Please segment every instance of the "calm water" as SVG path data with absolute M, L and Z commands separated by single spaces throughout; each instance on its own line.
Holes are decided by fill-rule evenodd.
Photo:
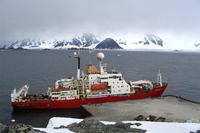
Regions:
M 9 123 L 12 118 L 19 122 L 23 122 L 37 126 L 46 126 L 48 119 L 54 116 L 66 116 L 70 117 L 83 118 L 85 113 L 81 109 L 75 110 L 57 110 L 37 111 L 13 112 L 10 103 L 10 92 L 15 87 L 20 87 L 24 84 L 28 83 L 30 86 L 30 93 L 36 93 L 45 92 L 47 88 L 53 84 L 55 80 L 69 76 L 76 76 L 76 60 L 72 56 L 74 51 L 59 50 L 47 51 L 31 50 L 33 51 L 0 51 L 0 122 Z M 105 57 L 104 63 L 106 62 L 109 70 L 112 68 L 116 70 L 120 70 L 123 74 L 124 78 L 128 80 L 133 80 L 146 79 L 155 80 L 158 69 L 160 68 L 163 75 L 168 81 L 169 85 L 164 94 L 172 94 L 179 95 L 192 100 L 200 101 L 200 54 L 196 53 L 184 53 L 162 52 L 164 53 L 156 52 L 146 52 L 124 51 L 104 51 Z M 96 55 L 97 51 L 92 52 L 88 51 L 81 51 L 81 63 L 83 68 L 84 64 L 91 63 L 97 65 Z

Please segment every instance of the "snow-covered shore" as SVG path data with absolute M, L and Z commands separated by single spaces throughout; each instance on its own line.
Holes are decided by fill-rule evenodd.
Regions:
M 140 126 L 132 125 L 131 124 L 131 128 L 136 128 L 146 130 L 146 133 L 169 133 L 167 132 L 174 133 L 188 133 L 192 132 L 196 133 L 200 128 L 200 123 L 186 123 L 168 122 L 156 122 L 138 121 L 123 121 L 123 123 L 130 123 L 135 124 L 133 123 L 138 123 L 142 124 Z M 71 124 L 76 122 L 77 123 L 81 122 L 83 119 L 68 118 L 58 117 L 54 117 L 50 119 L 48 124 L 46 128 L 36 128 L 34 129 L 39 129 L 40 131 L 44 131 L 48 133 L 73 133 L 73 132 L 67 129 L 63 128 L 59 129 L 54 129 L 61 126 L 67 126 Z M 102 121 L 102 123 L 107 124 L 115 124 L 115 122 Z

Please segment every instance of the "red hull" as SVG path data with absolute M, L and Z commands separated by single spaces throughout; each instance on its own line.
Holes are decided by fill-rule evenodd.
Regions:
M 154 87 L 151 91 L 144 93 L 146 92 L 135 93 L 127 96 L 108 96 L 104 97 L 88 98 L 79 99 L 71 100 L 45 100 L 41 101 L 23 102 L 12 102 L 12 105 L 14 109 L 53 109 L 70 108 L 79 108 L 82 106 L 80 105 L 90 104 L 94 104 L 108 102 L 121 101 L 135 99 L 141 99 L 154 97 L 158 97 L 162 95 L 167 86 L 167 83 L 164 83 L 162 87 L 158 86 L 154 86 Z

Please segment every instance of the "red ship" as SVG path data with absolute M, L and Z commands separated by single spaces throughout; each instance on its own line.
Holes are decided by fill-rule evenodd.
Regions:
M 74 108 L 79 108 L 83 105 L 88 104 L 95 104 L 99 103 L 120 101 L 127 100 L 148 98 L 157 97 L 161 96 L 167 86 L 167 83 L 162 81 L 162 77 L 160 71 L 158 73 L 156 82 L 152 82 L 148 80 L 142 80 L 131 82 L 133 81 L 125 81 L 121 73 L 116 71 L 108 72 L 106 70 L 106 65 L 101 63 L 104 58 L 104 53 L 97 53 L 97 58 L 99 61 L 99 71 L 95 66 L 90 64 L 86 66 L 85 71 L 80 74 L 80 59 L 79 54 L 75 53 L 75 57 L 78 59 L 77 72 L 77 78 L 72 78 L 74 77 L 63 79 L 57 80 L 52 88 L 49 88 L 45 94 L 33 95 L 28 94 L 28 89 L 29 89 L 28 85 L 25 85 L 18 90 L 14 89 L 11 94 L 11 104 L 14 109 L 51 109 Z

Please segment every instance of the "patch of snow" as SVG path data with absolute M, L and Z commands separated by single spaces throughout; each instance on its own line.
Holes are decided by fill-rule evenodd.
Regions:
M 47 133 L 75 133 L 67 129 L 60 129 L 46 128 L 33 128 L 35 129 L 39 129 L 37 130 L 43 131 Z
M 195 132 L 200 129 L 200 124 L 194 123 L 184 123 L 168 122 L 153 122 L 141 121 L 143 122 L 139 121 L 124 121 L 124 123 L 137 123 L 135 122 L 141 123 L 141 126 L 138 127 L 135 125 L 130 126 L 133 128 L 138 128 L 143 129 L 148 131 L 145 133 L 168 133 L 170 130 L 170 133 L 188 133 L 192 131 Z
M 48 123 L 47 128 L 51 128 L 58 127 L 62 125 L 65 125 L 66 126 L 73 123 L 77 122 L 78 123 L 82 121 L 82 119 L 69 118 L 59 117 L 54 117 L 50 119 Z

